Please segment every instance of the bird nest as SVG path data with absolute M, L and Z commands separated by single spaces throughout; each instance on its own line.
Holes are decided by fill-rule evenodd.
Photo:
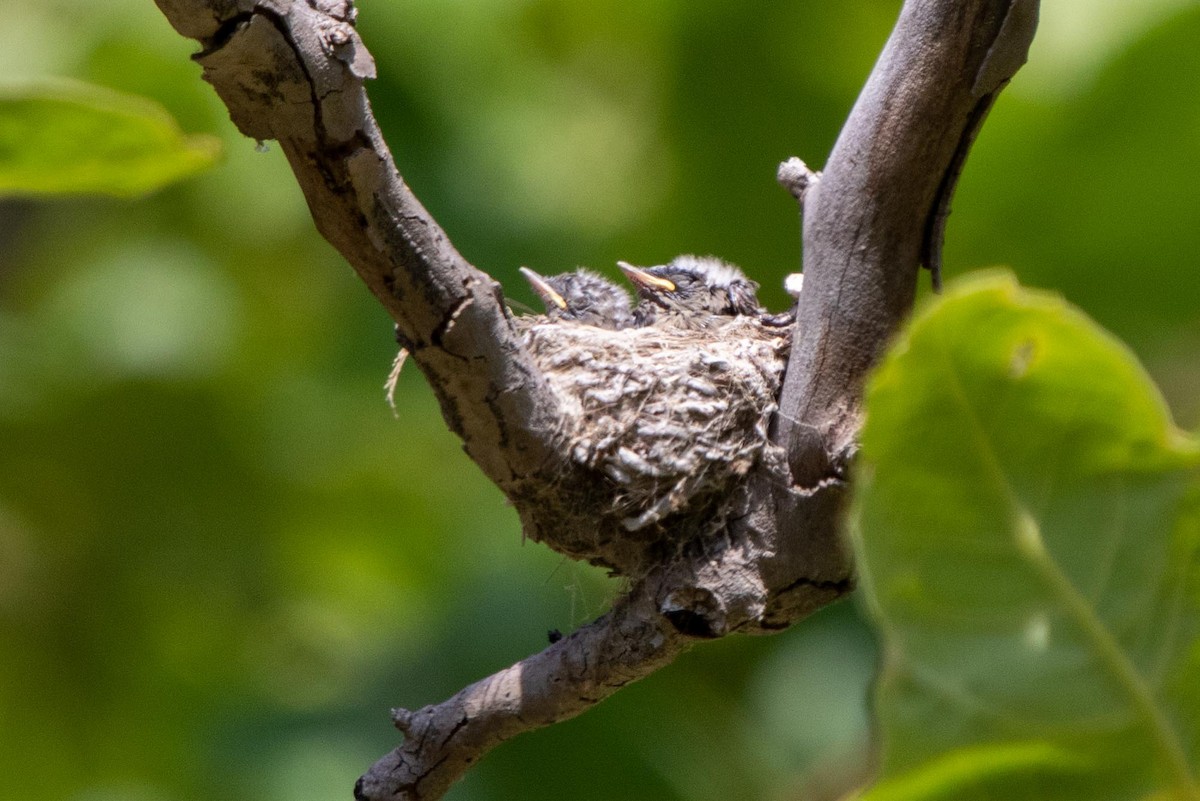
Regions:
M 740 316 L 699 331 L 656 326 L 609 330 L 566 322 L 532 322 L 522 325 L 525 343 L 560 402 L 564 417 L 564 449 L 568 459 L 607 478 L 611 504 L 604 517 L 618 521 L 626 536 L 654 540 L 672 516 L 694 513 L 725 495 L 750 470 L 765 460 L 778 459 L 767 439 L 768 422 L 774 410 L 790 342 L 781 329 L 764 326 L 756 316 Z

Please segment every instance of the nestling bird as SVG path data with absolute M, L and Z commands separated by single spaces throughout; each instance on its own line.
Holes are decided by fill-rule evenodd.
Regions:
M 618 330 L 632 326 L 634 322 L 629 295 L 618 285 L 584 268 L 550 277 L 545 277 L 526 267 L 521 267 L 520 272 L 529 282 L 545 306 L 546 316 L 552 320 L 565 320 L 607 329 Z
M 759 285 L 752 281 L 737 267 L 713 256 L 680 255 L 667 264 L 644 268 L 636 267 L 625 262 L 618 262 L 619 267 L 635 286 L 641 300 L 634 312 L 635 325 L 667 324 L 687 328 L 707 328 L 722 322 L 722 318 L 744 315 L 762 315 L 756 294 Z

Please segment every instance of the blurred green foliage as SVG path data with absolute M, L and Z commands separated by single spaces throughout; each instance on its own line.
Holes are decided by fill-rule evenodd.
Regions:
M 219 140 L 211 136 L 185 136 L 161 106 L 145 99 L 77 81 L 55 80 L 0 87 L 0 196 L 103 193 L 120 197 L 137 197 L 193 175 L 213 165 L 219 152 Z
M 918 316 L 871 380 L 851 517 L 862 586 L 887 645 L 876 700 L 884 780 L 865 797 L 871 801 L 970 800 L 985 798 L 1068 801 L 1200 797 L 1195 775 L 1200 764 L 1200 559 L 1200 444 L 1175 429 L 1156 390 L 1128 350 L 1055 295 L 1020 290 L 1010 276 L 984 274 L 959 281 Z
M 174 33 L 149 0 L 5 3 L 0 79 L 76 78 L 159 101 L 186 131 L 216 134 L 227 155 L 219 168 L 143 200 L 6 201 L 0 208 L 0 800 L 346 799 L 359 772 L 397 741 L 386 709 L 430 703 L 542 646 L 547 628 L 569 629 L 600 613 L 616 588 L 601 576 L 522 540 L 513 513 L 461 452 L 415 369 L 402 375 L 394 420 L 381 395 L 393 348 L 388 320 L 336 254 L 318 238 L 278 149 L 262 153 L 237 133 L 189 57 L 195 46 Z M 534 302 L 515 274 L 521 263 L 541 271 L 662 260 L 681 252 L 717 253 L 746 267 L 775 309 L 786 302 L 779 281 L 799 264 L 795 203 L 772 181 L 777 162 L 793 154 L 820 165 L 893 23 L 899 0 L 811 0 L 749 5 L 728 0 L 569 3 L 564 0 L 361 0 L 360 27 L 381 71 L 370 93 L 403 174 L 468 259 L 496 275 L 518 301 Z M 1027 284 L 1055 287 L 1137 348 L 1184 424 L 1200 421 L 1194 238 L 1200 212 L 1200 8 L 1186 0 L 1048 2 L 1032 61 L 1000 99 L 968 164 L 949 229 L 947 275 L 1007 262 Z M 782 636 L 707 645 L 578 719 L 505 744 L 453 791 L 452 798 L 820 798 L 854 780 L 865 746 L 865 699 L 875 648 L 852 604 L 840 604 Z

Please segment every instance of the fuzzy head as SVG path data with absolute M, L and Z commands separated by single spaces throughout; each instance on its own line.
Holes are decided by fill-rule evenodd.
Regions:
M 680 255 L 667 264 L 644 268 L 639 268 L 624 262 L 617 262 L 620 268 L 636 287 L 639 297 L 665 311 L 697 317 L 751 315 L 759 313 L 756 291 L 758 286 L 737 267 L 713 256 Z
M 618 329 L 627 327 L 632 324 L 630 297 L 620 286 L 582 267 L 574 271 L 545 278 L 527 267 L 521 267 L 520 271 L 529 282 L 544 304 L 547 317 L 556 320 L 565 320 L 608 329 Z

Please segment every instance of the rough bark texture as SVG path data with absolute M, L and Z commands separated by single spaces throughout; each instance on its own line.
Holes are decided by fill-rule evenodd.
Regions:
M 621 687 L 661 668 L 696 641 L 738 633 L 767 633 L 787 626 L 850 591 L 853 571 L 837 535 L 848 461 L 854 450 L 864 377 L 911 306 L 920 263 L 936 271 L 949 199 L 975 133 L 1000 88 L 1023 62 L 1037 17 L 1037 0 L 910 0 L 820 177 L 796 159 L 782 166 L 779 179 L 804 205 L 805 282 L 776 413 L 763 452 L 699 511 L 674 510 L 634 533 L 613 516 L 614 486 L 593 464 L 572 457 L 571 433 L 579 423 L 504 308 L 497 283 L 465 261 L 400 177 L 370 111 L 362 81 L 373 76 L 373 62 L 355 31 L 350 0 L 155 0 L 177 30 L 202 44 L 196 59 L 246 136 L 281 143 L 320 231 L 337 247 L 396 321 L 398 338 L 430 381 L 448 425 L 462 438 L 468 454 L 513 502 L 528 535 L 572 556 L 607 566 L 630 577 L 631 589 L 609 613 L 546 649 L 429 707 L 393 712 L 405 742 L 370 769 L 354 787 L 357 799 L 436 799 L 489 749 L 516 734 L 579 714 Z
M 352 25 L 353 11 L 349 0 L 290 1 L 162 0 L 158 4 L 179 32 L 199 40 L 203 49 L 196 59 L 229 109 L 232 120 L 244 134 L 258 140 L 277 140 L 291 165 L 320 231 L 342 254 L 397 322 L 397 334 L 436 391 L 447 423 L 461 437 L 470 456 L 500 488 L 510 491 L 526 476 L 541 470 L 553 454 L 547 434 L 559 418 L 553 399 L 512 331 L 497 282 L 468 264 L 401 179 L 371 113 L 362 80 L 374 76 L 374 64 Z
M 924 258 L 931 269 L 939 269 L 940 239 L 954 186 L 969 147 L 995 97 L 1025 59 L 1037 22 L 1038 0 L 909 0 L 838 140 L 819 182 L 807 193 L 804 220 L 804 290 L 799 303 L 798 333 L 780 402 L 778 441 L 787 445 L 795 481 L 802 486 L 829 474 L 853 444 L 857 429 L 863 379 L 912 305 L 918 268 Z

